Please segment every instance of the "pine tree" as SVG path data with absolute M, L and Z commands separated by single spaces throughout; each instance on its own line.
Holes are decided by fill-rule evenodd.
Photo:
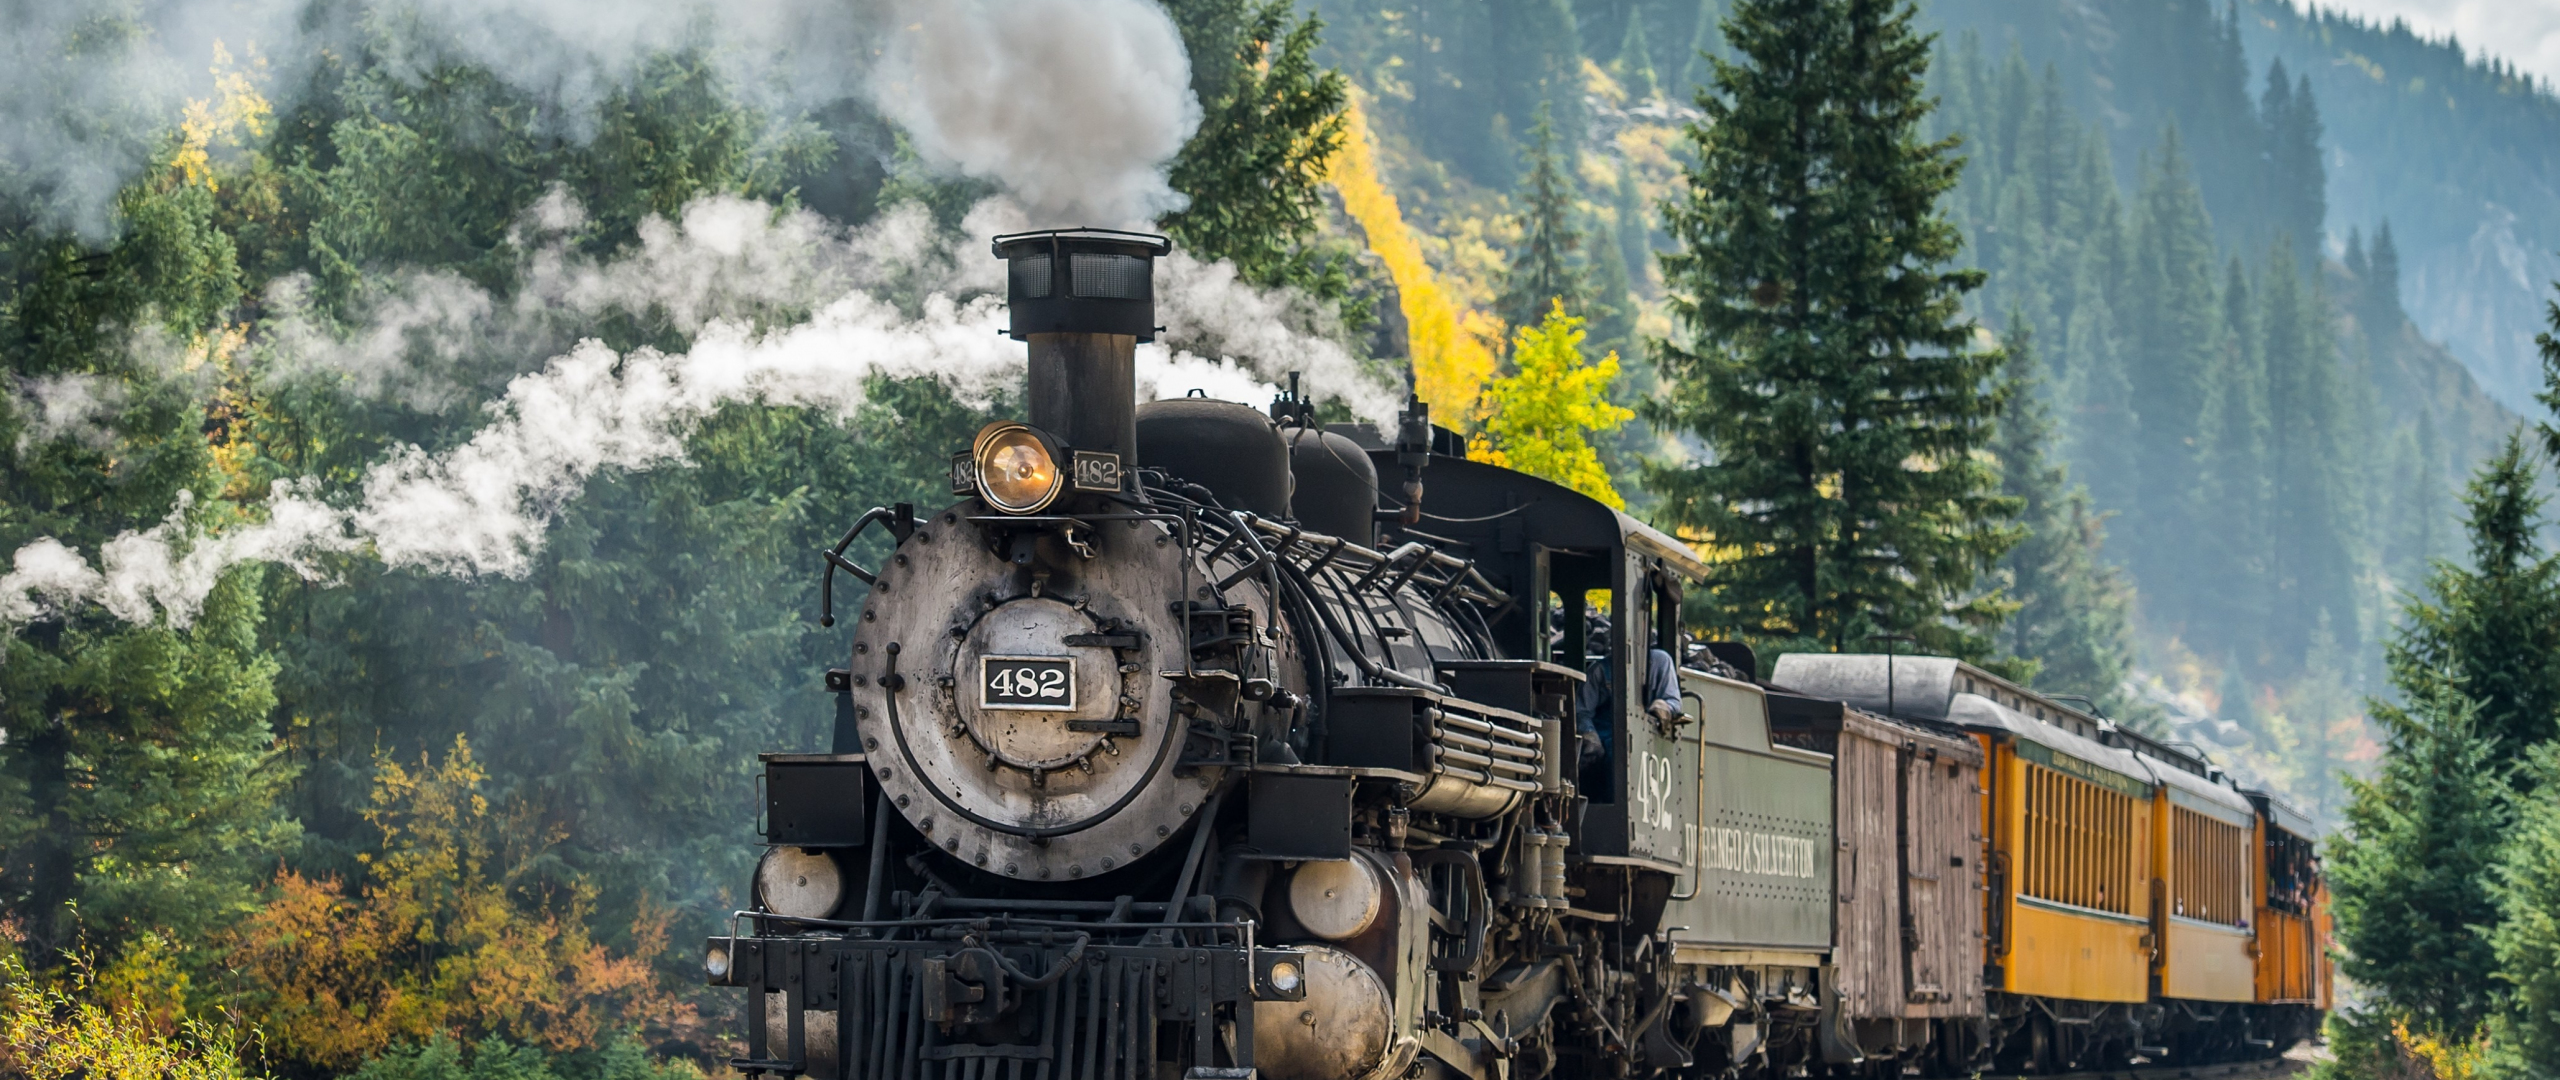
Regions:
M 2344 973 L 2366 987 L 2379 1011 L 2429 1035 L 2466 1040 L 2492 1012 L 2497 990 L 2481 973 L 2497 970 L 2496 956 L 2482 928 L 2496 925 L 2500 914 L 2487 882 L 2508 823 L 2507 757 L 2498 751 L 2490 711 L 2510 708 L 2490 695 L 2525 691 L 2541 699 L 2551 663 L 2547 641 L 2487 641 L 2458 621 L 2536 619 L 2550 626 L 2548 598 L 2521 594 L 2548 587 L 2547 568 L 2526 583 L 2509 573 L 2499 585 L 2444 566 L 2404 614 L 2404 628 L 2387 649 L 2391 680 L 2403 703 L 2372 702 L 2374 717 L 2389 735 L 2383 767 L 2371 782 L 2351 781 L 2346 832 L 2331 844 L 2330 873 Z M 2524 566 L 2536 501 L 2520 439 L 2511 439 L 2505 451 L 2482 469 L 2465 496 L 2474 552 L 2490 565 Z M 2489 613 L 2482 604 L 2515 605 L 2517 610 Z
M 2290 85 L 2282 60 L 2271 61 L 2260 107 L 2260 121 L 2266 133 L 2266 176 L 2262 191 L 2267 201 L 2260 218 L 2273 233 L 2291 238 L 2295 257 L 2308 263 L 2317 257 L 2326 213 L 2325 172 L 2319 149 L 2323 128 L 2307 76 Z
M 1677 96 L 1695 96 L 1713 79 L 1713 60 L 1727 55 L 1720 27 L 1723 16 L 1723 0 L 1698 0 L 1692 31 L 1674 87 Z
M 2327 310 L 2316 281 L 2305 282 L 2285 238 L 2279 237 L 2270 251 L 2263 279 L 2261 327 L 2268 416 L 2274 418 L 2267 447 L 2268 534 L 2275 554 L 2269 563 L 2273 610 L 2290 614 L 2269 624 L 2264 638 L 2276 664 L 2289 671 L 2309 649 L 2313 624 L 2325 613 L 2343 648 L 2353 653 L 2357 642 L 2357 560 L 2364 538 L 2356 486 L 2362 475 L 2364 424 L 2357 422 L 2355 402 L 2341 376 Z
M 1665 209 L 1680 250 L 1663 259 L 1675 317 L 1695 345 L 1656 347 L 1668 394 L 1652 403 L 1657 422 L 1700 437 L 1713 455 L 1708 463 L 1651 471 L 1671 520 L 1731 552 L 1711 579 L 1720 626 L 1751 638 L 1811 641 L 1830 649 L 1865 648 L 1877 633 L 1913 634 L 1924 649 L 1980 657 L 2004 603 L 1975 591 L 1976 578 L 2016 542 L 2015 507 L 1977 453 L 1988 446 L 2007 393 L 1995 380 L 2001 355 L 1977 346 L 1961 300 L 1983 283 L 1980 272 L 1950 268 L 1962 238 L 1934 208 L 1962 171 L 1951 141 L 1920 141 L 1930 102 L 1919 94 L 1931 40 L 1912 31 L 1913 7 L 1884 0 L 1741 0 L 1722 29 L 1743 60 L 1717 63 L 1715 92 L 1699 97 L 1706 116 L 1685 133 L 1696 154 L 1685 199 Z
M 2491 1038 L 2513 1077 L 2560 1075 L 2560 741 L 2538 747 L 2523 774 L 2530 779 L 2534 793 L 2517 801 L 2511 832 L 2491 883 L 2502 917 L 2489 936 L 2498 961 L 2495 977 L 2509 997 Z
M 2062 399 L 2072 422 L 2064 456 L 2087 481 L 2093 503 L 2101 512 L 2122 513 L 2137 508 L 2141 486 L 2141 420 L 2132 406 L 2132 384 L 2101 253 L 2085 252 L 2074 270 L 2072 311 L 2065 336 Z
M 253 903 L 261 875 L 295 838 L 278 798 L 296 770 L 282 758 L 270 721 L 278 663 L 261 639 L 260 572 L 245 567 L 223 575 L 199 609 L 131 623 L 88 608 L 45 612 L 0 640 L 0 919 L 38 967 L 52 966 L 82 942 L 108 956 L 155 927 L 184 942 L 214 932 Z M 241 478 L 218 453 L 249 456 L 207 412 L 198 379 L 230 359 L 217 343 L 202 371 L 182 371 L 128 342 L 148 337 L 217 342 L 242 291 L 241 259 L 211 185 L 186 179 L 164 156 L 116 198 L 121 235 L 97 250 L 33 224 L 33 216 L 0 212 L 0 357 L 13 390 L 39 381 L 84 389 L 100 406 L 87 431 L 44 432 L 15 393 L 0 410 L 0 550 L 19 551 L 40 537 L 53 537 L 93 558 L 110 537 L 159 525 L 177 508 L 188 529 L 242 524 L 243 511 L 214 497 Z
M 1525 132 L 1521 125 L 1544 110 L 1559 142 L 1570 151 L 1581 146 L 1588 124 L 1583 92 L 1583 49 L 1578 22 L 1570 0 L 1485 0 L 1495 66 L 1488 84 L 1515 140 Z M 1513 152 L 1519 144 L 1510 141 L 1502 149 Z
M 2007 356 L 2006 377 L 2015 390 L 1991 450 L 2001 469 L 2002 493 L 2018 501 L 2025 536 L 2000 560 L 2003 593 L 2019 606 L 1993 638 L 1998 651 L 2035 662 L 2034 686 L 2084 695 L 2106 704 L 2117 699 L 2131 660 L 2130 590 L 2100 556 L 2104 535 L 2103 519 L 2091 509 L 2087 492 L 2069 481 L 2068 471 L 2045 456 L 2054 432 L 2050 414 L 2035 388 L 2042 378 L 2031 332 L 2023 318 L 2013 314 L 2003 346 Z
M 1631 287 L 1641 293 L 1651 294 L 1648 275 L 1652 259 L 1651 229 L 1646 205 L 1639 195 L 1632 169 L 1621 167 L 1615 193 L 1616 240 L 1628 272 Z
M 1567 311 L 1579 317 L 1589 315 L 1590 287 L 1579 253 L 1582 237 L 1574 225 L 1576 197 L 1567 148 L 1560 151 L 1546 105 L 1540 104 L 1529 137 L 1528 167 L 1520 182 L 1522 237 L 1504 274 L 1504 291 L 1497 301 L 1497 313 L 1513 328 L 1538 325 L 1553 302 L 1562 301 Z
M 2387 217 L 2379 224 L 2370 249 L 2370 283 L 2368 291 L 2377 309 L 2390 317 L 2393 328 L 2404 317 L 2400 289 L 2400 262 Z
M 2514 761 L 2529 747 L 2560 736 L 2560 559 L 2544 551 L 2538 541 L 2544 503 L 2536 488 L 2540 479 L 2519 435 L 2511 435 L 2501 453 L 2482 466 L 2463 500 L 2471 548 L 2468 568 L 2440 562 L 2429 576 L 2427 590 L 2433 600 L 2407 604 L 2395 649 L 2405 662 L 2439 672 L 2478 707 L 2477 728 L 2499 761 Z
M 2254 660 L 2271 612 L 2267 466 L 2270 439 L 2274 437 L 2258 311 L 2241 262 L 2235 257 L 2226 265 L 2217 361 L 2209 370 L 2200 476 L 2206 504 L 2214 508 L 2215 525 L 2197 538 L 2195 619 L 2189 626 L 2198 646 L 2231 656 L 2247 649 Z
M 1639 102 L 1653 99 L 1660 91 L 1643 27 L 1643 10 L 1639 7 L 1629 7 L 1627 14 L 1627 25 L 1617 56 L 1612 66 L 1630 97 Z
M 2118 312 L 2118 324 L 2124 328 L 2132 413 L 2139 418 L 2138 485 L 2127 508 L 2135 578 L 2145 590 L 2147 614 L 2168 628 L 2191 625 L 2199 595 L 2185 573 L 2185 544 L 2209 525 L 2199 503 L 2205 393 L 2217 347 L 2216 265 L 2211 226 L 2175 127 L 2165 131 L 2160 151 L 2149 164 L 2134 223 L 2126 309 Z
M 1630 270 L 1619 248 L 1595 222 L 1587 284 L 1590 298 L 1587 302 L 1594 350 L 1613 353 L 1631 353 L 1637 346 L 1636 319 L 1638 312 Z
M 1242 21 L 1230 32 L 1205 27 L 1196 32 L 1215 41 L 1233 37 L 1231 53 L 1220 56 L 1226 74 L 1207 97 L 1201 126 L 1169 169 L 1170 185 L 1190 198 L 1185 209 L 1166 215 L 1159 225 L 1182 246 L 1201 258 L 1232 260 L 1244 280 L 1261 285 L 1296 285 L 1322 295 L 1338 292 L 1342 284 L 1308 250 L 1322 204 L 1319 192 L 1323 168 L 1342 140 L 1348 83 L 1339 72 L 1319 68 L 1312 58 L 1322 23 L 1312 16 L 1292 21 L 1288 0 L 1266 0 L 1234 15 Z
M 2560 300 L 2546 300 L 2546 321 L 2550 329 L 2538 334 L 2534 339 L 2542 368 L 2545 389 L 2536 396 L 2536 401 L 2555 414 L 2560 414 Z M 2547 455 L 2560 462 L 2560 429 L 2547 420 L 2537 424 Z

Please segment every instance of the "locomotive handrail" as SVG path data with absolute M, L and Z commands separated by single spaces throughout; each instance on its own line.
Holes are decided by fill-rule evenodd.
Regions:
M 875 521 L 888 521 L 899 542 L 903 543 L 915 530 L 912 504 L 900 503 L 894 507 L 875 507 L 864 513 L 840 540 L 830 549 L 820 549 L 828 565 L 822 580 L 822 612 L 820 623 L 821 627 L 832 627 L 835 621 L 832 612 L 832 585 L 835 571 L 841 567 L 868 585 L 876 585 L 876 575 L 843 556 L 847 547 Z
M 731 913 L 730 939 L 749 936 L 737 933 L 740 919 L 760 924 L 774 922 L 825 929 L 889 929 L 925 927 L 971 927 L 985 930 L 1019 926 L 1047 929 L 1074 929 L 1088 932 L 1098 927 L 1131 932 L 1163 930 L 1221 930 L 1235 933 L 1241 941 L 1250 933 L 1250 920 L 1157 922 L 1145 923 L 1109 924 L 1065 919 L 1029 918 L 1005 914 L 984 914 L 960 917 L 857 920 L 843 920 L 794 916 L 738 908 Z
M 1324 550 L 1324 560 L 1357 561 L 1368 565 L 1370 569 L 1405 558 L 1418 549 L 1416 568 L 1427 565 L 1446 571 L 1447 576 L 1429 583 L 1443 587 L 1444 592 L 1463 580 L 1465 598 L 1492 605 L 1508 603 L 1511 597 L 1482 576 L 1470 560 L 1461 559 L 1419 542 L 1409 542 L 1390 553 L 1383 553 L 1344 538 L 1334 538 L 1334 543 Z M 1237 515 L 1256 531 L 1286 538 L 1304 535 L 1302 530 L 1247 512 Z

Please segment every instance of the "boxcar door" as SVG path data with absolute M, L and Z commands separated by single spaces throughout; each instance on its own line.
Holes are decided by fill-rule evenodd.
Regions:
M 1946 785 L 1935 783 L 1927 771 L 1938 767 L 1933 756 L 1925 758 L 1907 744 L 1898 752 L 1897 780 L 1901 821 L 1902 938 L 1905 956 L 1905 1001 L 1912 1003 L 1935 1003 L 1950 997 L 1943 944 L 1933 939 L 1948 926 L 1947 912 L 1941 906 L 1948 901 L 1950 879 L 1964 884 L 1940 849 L 1944 830 Z

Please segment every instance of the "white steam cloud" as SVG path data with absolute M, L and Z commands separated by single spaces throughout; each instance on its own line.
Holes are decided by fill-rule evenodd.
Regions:
M 629 3 L 610 0 L 361 0 L 349 7 L 304 0 L 63 0 L 0 5 L 0 194 L 95 242 L 112 235 L 114 195 L 150 159 L 190 98 L 214 99 L 216 43 L 226 46 L 236 71 L 264 71 L 257 83 L 283 116 L 310 80 L 307 65 L 324 54 L 371 56 L 396 76 L 417 77 L 448 63 L 475 66 L 542 102 L 541 121 L 571 139 L 591 135 L 603 104 L 652 57 L 688 49 L 725 75 L 731 89 L 785 116 L 834 102 L 861 98 L 905 126 L 916 151 L 929 163 L 998 182 L 1046 224 L 1132 225 L 1179 204 L 1161 172 L 1199 121 L 1177 28 L 1152 0 L 756 0 Z
M 543 337 L 549 326 L 615 310 L 654 314 L 694 335 L 685 353 L 617 352 L 589 339 L 510 381 L 471 440 L 440 454 L 409 447 L 368 468 L 357 499 L 339 506 L 308 485 L 280 484 L 265 503 L 266 520 L 205 535 L 190 530 L 184 503 L 162 524 L 108 541 L 95 564 L 51 538 L 21 548 L 0 580 L 0 624 L 14 625 L 93 602 L 126 621 L 190 623 L 224 569 L 254 559 L 316 576 L 320 556 L 369 550 L 387 564 L 461 575 L 519 575 L 531 568 L 551 517 L 603 469 L 641 470 L 682 461 L 685 436 L 728 403 L 807 407 L 849 417 L 875 376 L 938 378 L 965 402 L 982 405 L 1023 371 L 1024 347 L 1002 335 L 1007 313 L 992 289 L 1001 271 L 980 238 L 1023 220 L 1020 208 L 994 199 L 974 210 L 957 238 L 936 232 L 919 207 L 902 208 L 859 230 L 837 230 L 817 216 L 726 196 L 697 201 L 675 222 L 651 222 L 631 252 L 600 262 L 539 242 L 528 255 L 522 294 L 504 303 L 454 279 L 422 274 L 374 312 L 374 321 L 341 338 L 289 317 L 271 345 L 272 362 L 287 376 L 338 377 L 348 389 L 404 396 L 432 386 L 435 370 L 459 356 Z M 1231 267 L 1174 256 L 1158 268 L 1165 341 L 1140 349 L 1139 382 L 1156 397 L 1180 397 L 1192 389 L 1247 402 L 1268 397 L 1279 374 L 1297 369 L 1373 422 L 1392 417 L 1397 398 L 1338 345 L 1313 331 L 1314 305 L 1242 286 Z M 572 226 L 578 209 L 563 199 L 538 207 L 528 230 Z
M 513 238 L 522 258 L 511 294 L 499 297 L 448 271 L 388 275 L 351 331 L 311 312 L 303 279 L 273 284 L 248 354 L 270 378 L 323 380 L 340 392 L 439 412 L 489 397 L 486 422 L 467 443 L 436 454 L 409 446 L 370 466 L 354 491 L 330 496 L 308 481 L 276 485 L 258 521 L 205 531 L 184 499 L 161 524 L 115 537 L 90 558 L 50 537 L 21 548 L 0 576 L 0 628 L 93 604 L 126 621 L 189 624 L 225 569 L 258 560 L 317 578 L 329 557 L 369 552 L 389 565 L 460 575 L 519 575 L 531 568 L 551 517 L 599 472 L 680 463 L 688 433 L 730 403 L 807 407 L 848 418 L 875 377 L 932 377 L 979 406 L 1020 375 L 1024 349 L 1002 335 L 1001 266 L 983 248 L 985 236 L 1035 225 L 1139 226 L 1181 203 L 1163 173 L 1201 118 L 1178 30 L 1152 0 L 785 0 L 637 5 L 594 0 L 362 0 L 356 8 L 314 8 L 305 0 L 72 0 L 0 7 L 0 194 L 96 241 L 112 234 L 114 193 L 138 171 L 188 98 L 211 97 L 217 40 L 245 65 L 266 57 L 265 93 L 314 84 L 296 65 L 327 52 L 373 55 L 401 77 L 466 63 L 540 99 L 559 134 L 585 136 L 601 104 L 652 56 L 688 48 L 724 70 L 734 89 L 780 113 L 859 96 L 899 124 L 926 163 L 997 183 L 1010 196 L 980 204 L 954 238 L 913 205 L 847 231 L 814 214 L 723 196 L 642 225 L 636 245 L 606 261 L 579 255 L 568 242 L 584 212 L 562 193 L 534 205 Z M 1288 370 L 1383 426 L 1399 399 L 1339 345 L 1320 304 L 1242 285 L 1233 268 L 1176 254 L 1157 269 L 1163 339 L 1138 351 L 1141 393 L 1259 401 Z M 105 439 L 116 387 L 74 379 L 19 383 L 9 389 L 27 439 Z M 615 311 L 688 338 L 685 352 L 616 352 L 582 334 Z
M 34 445 L 66 438 L 95 449 L 111 444 L 114 435 L 106 423 L 123 404 L 124 390 L 119 384 L 85 373 L 67 373 L 19 379 L 13 404 L 22 422 L 15 444 L 21 455 Z
M 1198 125 L 1201 111 L 1189 88 L 1190 66 L 1177 30 L 1161 6 L 1149 0 L 910 0 L 897 6 L 897 28 L 887 36 L 885 61 L 869 81 L 874 100 L 915 139 L 929 160 L 998 182 L 1022 198 L 1036 220 L 1109 227 L 1141 226 L 1183 203 L 1161 172 Z

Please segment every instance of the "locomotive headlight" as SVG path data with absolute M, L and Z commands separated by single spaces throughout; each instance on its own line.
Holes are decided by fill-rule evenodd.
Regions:
M 1283 961 L 1273 965 L 1270 970 L 1270 981 L 1273 988 L 1283 993 L 1295 993 L 1303 984 L 1303 975 L 1297 964 L 1291 962 Z
M 982 429 L 975 441 L 973 453 L 980 495 L 997 510 L 1020 514 L 1034 513 L 1048 506 L 1064 486 L 1065 477 L 1059 466 L 1057 452 L 1051 439 L 1038 430 L 1017 422 L 999 422 Z

